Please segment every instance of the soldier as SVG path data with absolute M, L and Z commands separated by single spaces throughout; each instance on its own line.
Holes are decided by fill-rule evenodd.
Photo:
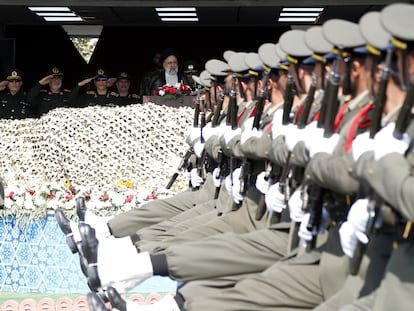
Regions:
M 359 239 L 368 244 L 367 250 L 377 247 L 375 241 L 383 232 L 384 225 L 388 225 L 388 229 L 393 237 L 392 252 L 385 271 L 384 277 L 379 286 L 372 294 L 361 298 L 346 307 L 342 310 L 406 310 L 410 308 L 413 302 L 412 292 L 413 286 L 411 266 L 412 266 L 412 202 L 410 189 L 412 177 L 412 151 L 413 127 L 411 110 L 412 106 L 412 84 L 414 57 L 414 37 L 411 32 L 414 26 L 411 16 L 414 12 L 414 6 L 409 4 L 396 3 L 386 6 L 380 13 L 380 24 L 371 22 L 368 31 L 373 35 L 372 25 L 376 25 L 375 34 L 378 28 L 383 27 L 391 37 L 390 43 L 397 57 L 397 67 L 393 67 L 396 74 L 391 76 L 387 90 L 388 117 L 382 119 L 383 128 L 376 133 L 371 142 L 365 138 L 358 141 L 359 149 L 354 168 L 354 175 L 370 187 L 374 193 L 366 201 L 375 204 L 374 217 L 375 228 L 369 225 L 371 211 L 366 204 L 355 210 L 353 219 L 348 218 L 348 225 L 351 224 L 352 234 L 348 234 L 348 243 L 343 243 L 343 247 L 349 245 L 348 249 L 354 250 Z M 370 278 L 365 281 L 369 284 L 372 280 Z M 393 208 L 389 214 L 389 206 Z M 392 218 L 392 223 L 386 219 Z M 394 116 L 399 110 L 398 117 Z M 406 132 L 409 121 L 411 123 Z M 376 218 L 382 222 L 375 221 Z M 398 79 L 393 78 L 398 75 Z M 377 225 L 382 224 L 382 228 Z M 343 237 L 341 233 L 341 242 Z
M 118 105 L 120 106 L 124 106 L 132 104 L 142 103 L 141 99 L 140 99 L 139 95 L 132 93 L 130 93 L 130 86 L 131 82 L 130 77 L 127 72 L 122 72 L 117 76 L 115 84 L 117 89 L 117 93 L 119 94 L 118 101 Z
M 39 117 L 56 108 L 69 106 L 69 98 L 70 90 L 62 89 L 62 83 L 64 74 L 60 68 L 55 66 L 49 69 L 46 76 L 41 79 L 34 85 L 28 94 L 28 100 L 36 115 Z M 48 89 L 43 88 L 47 85 Z
M 17 69 L 12 69 L 6 77 L 5 80 L 0 83 L 0 101 L 1 103 L 0 118 L 5 119 L 21 119 L 26 118 L 32 116 L 30 106 L 27 101 L 26 92 L 22 88 L 23 83 L 23 79 L 22 72 Z
M 93 77 L 87 78 L 79 82 L 75 88 L 71 92 L 69 96 L 69 102 L 76 107 L 101 106 L 113 107 L 117 105 L 119 96 L 119 94 L 112 92 L 108 90 L 108 76 L 105 70 L 99 68 L 96 73 Z M 88 90 L 84 93 L 80 94 L 81 87 L 84 86 L 93 81 L 94 86 L 94 90 Z

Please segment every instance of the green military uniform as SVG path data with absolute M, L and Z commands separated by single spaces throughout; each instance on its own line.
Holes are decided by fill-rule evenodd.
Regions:
M 118 101 L 118 105 L 121 106 L 126 106 L 132 104 L 142 103 L 142 100 L 140 96 L 136 94 L 132 93 L 129 92 L 130 78 L 130 77 L 127 72 L 122 72 L 117 76 L 117 80 L 116 83 L 118 88 L 118 84 L 118 83 L 123 80 L 127 80 L 124 82 L 128 83 L 128 94 L 125 95 L 120 93 L 122 92 L 118 89 L 118 95 L 119 93 Z
M 69 107 L 69 98 L 70 90 L 64 89 L 57 92 L 53 92 L 49 89 L 44 89 L 43 85 L 38 82 L 32 88 L 28 94 L 28 100 L 36 116 L 40 116 L 56 108 Z M 63 72 L 57 67 L 53 67 L 48 71 L 47 75 L 50 75 L 63 77 Z
M 78 84 L 69 94 L 69 103 L 76 107 L 101 106 L 114 107 L 118 105 L 119 98 L 119 94 L 106 90 L 105 94 L 98 94 L 97 90 L 89 90 L 82 94 L 81 92 L 81 88 Z M 107 81 L 108 79 L 107 73 L 103 69 L 99 69 L 96 73 L 94 80 L 99 81 Z
M 21 119 L 31 117 L 29 105 L 27 101 L 27 95 L 25 91 L 20 87 L 19 92 L 12 94 L 8 88 L 0 92 L 0 119 Z M 22 83 L 22 73 L 18 70 L 14 68 L 7 76 L 5 80 L 10 82 L 15 81 L 15 83 Z

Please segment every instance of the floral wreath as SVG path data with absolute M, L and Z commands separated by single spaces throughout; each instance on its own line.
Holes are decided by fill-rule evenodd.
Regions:
M 174 85 L 165 85 L 153 91 L 154 96 L 162 96 L 168 99 L 174 99 L 183 96 L 191 95 L 192 91 L 192 88 L 188 85 L 183 83 L 177 83 Z
M 92 187 L 75 185 L 69 181 L 62 184 L 56 183 L 45 184 L 41 185 L 37 188 L 19 185 L 10 185 L 5 187 L 4 209 L 0 212 L 0 218 L 10 216 L 15 217 L 20 227 L 24 227 L 33 221 L 43 218 L 49 212 L 59 208 L 65 210 L 69 217 L 76 217 L 76 198 L 80 196 L 84 196 L 87 207 L 99 216 L 107 216 L 116 214 L 140 207 L 148 201 L 169 197 L 184 189 L 184 184 L 177 184 L 175 188 L 168 191 L 160 191 L 156 189 L 148 189 L 142 188 L 137 190 L 133 182 L 126 180 L 118 180 L 115 185 L 106 189 L 96 189 Z

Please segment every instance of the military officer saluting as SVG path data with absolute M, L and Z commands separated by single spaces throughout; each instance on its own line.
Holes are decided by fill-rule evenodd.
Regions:
M 26 92 L 23 91 L 22 87 L 23 83 L 22 78 L 22 72 L 17 69 L 12 69 L 7 75 L 4 81 L 0 82 L 0 119 L 22 119 L 30 116 L 29 113 L 29 106 L 26 99 Z
M 70 90 L 66 89 L 62 89 L 62 83 L 64 75 L 62 71 L 59 67 L 54 66 L 48 70 L 47 75 L 37 82 L 32 88 L 28 94 L 28 99 L 35 114 L 35 115 L 39 117 L 53 109 L 61 107 L 68 107 L 69 103 L 69 98 Z
M 77 86 L 71 92 L 69 101 L 71 105 L 76 107 L 99 106 L 107 106 L 112 107 L 118 105 L 119 98 L 119 94 L 109 91 L 110 81 L 108 81 L 108 76 L 105 70 L 99 69 L 93 77 L 87 78 L 79 82 Z M 83 93 L 80 92 L 82 87 L 93 81 L 94 85 L 94 88 Z

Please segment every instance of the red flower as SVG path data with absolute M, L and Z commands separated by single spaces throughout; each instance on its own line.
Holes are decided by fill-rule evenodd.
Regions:
M 26 189 L 26 190 L 29 194 L 33 196 L 35 193 L 35 191 L 30 189 Z
M 55 196 L 55 194 L 51 193 L 46 194 L 46 197 L 49 198 L 54 198 Z
M 157 194 L 153 193 L 149 195 L 148 195 L 146 199 L 149 200 L 157 199 Z
M 130 194 L 132 195 L 128 195 L 125 199 L 125 203 L 128 203 L 132 202 L 132 201 L 134 197 L 134 195 Z
M 6 198 L 13 199 L 15 193 L 12 191 L 8 194 L 10 195 L 6 195 Z
M 65 197 L 65 198 L 68 202 L 70 200 L 75 196 L 73 194 L 69 193 L 67 193 Z
M 109 198 L 110 197 L 106 194 L 100 197 L 100 201 L 107 201 Z

